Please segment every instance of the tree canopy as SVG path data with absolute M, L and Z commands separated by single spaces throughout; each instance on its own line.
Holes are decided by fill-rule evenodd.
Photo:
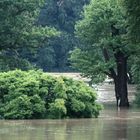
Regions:
M 121 6 L 118 0 L 113 1 L 111 0 L 91 0 L 90 4 L 85 7 L 83 14 L 83 19 L 78 22 L 76 26 L 77 35 L 82 39 L 83 47 L 77 49 L 72 53 L 71 58 L 74 66 L 86 76 L 90 77 L 95 82 L 99 81 L 104 80 L 105 76 L 106 75 L 114 79 L 115 85 L 116 98 L 121 98 L 125 101 L 120 102 L 120 106 L 128 106 L 127 91 L 127 78 L 128 68 L 127 61 L 131 58 L 130 56 L 136 52 L 137 46 L 132 47 L 132 43 L 129 43 L 127 36 L 127 17 L 125 9 Z
M 53 35 L 54 35 L 54 30 L 51 30 L 47 27 L 42 28 L 41 26 L 36 26 L 36 23 L 37 17 L 39 13 L 40 8 L 43 6 L 44 2 L 43 0 L 31 0 L 21 1 L 17 0 L 11 1 L 12 0 L 8 0 L 4 1 L 1 1 L 0 4 L 1 9 L 0 16 L 1 20 L 0 21 L 0 49 L 12 49 L 20 47 L 25 47 L 29 46 L 33 47 L 37 47 L 41 44 L 39 43 L 42 42 L 47 38 Z
M 134 78 L 133 77 L 134 82 L 139 86 L 137 86 L 136 103 L 140 106 L 140 77 L 140 58 L 139 60 L 140 56 L 140 25 L 139 27 L 140 23 L 140 1 L 138 0 L 125 0 L 123 1 L 127 12 L 128 18 L 128 39 L 131 44 L 133 44 L 133 46 L 137 46 L 137 49 L 135 54 L 132 58 L 132 63 L 131 61 L 132 69 L 131 67 L 132 74 Z
M 82 10 L 84 5 L 90 1 L 88 0 L 47 0 L 45 5 L 42 9 L 39 17 L 38 24 L 44 26 L 49 26 L 54 27 L 61 32 L 61 35 L 58 37 L 52 38 L 49 42 L 49 44 L 46 44 L 43 49 L 39 49 L 39 52 L 37 56 L 38 56 L 36 62 L 39 67 L 43 68 L 43 70 L 48 71 L 70 71 L 71 69 L 69 59 L 68 61 L 69 56 L 69 52 L 74 49 L 74 46 L 77 46 L 78 42 L 78 41 L 74 34 L 75 28 L 76 27 L 74 27 L 77 20 L 80 19 L 80 14 Z M 44 59 L 42 59 L 42 55 L 41 52 L 44 52 Z M 50 55 L 47 55 L 49 51 Z M 50 65 L 46 65 L 46 61 L 48 64 Z
M 124 3 L 127 10 L 128 18 L 129 30 L 128 28 L 129 37 L 131 37 L 130 39 L 133 43 L 137 44 L 135 43 L 140 43 L 140 25 L 139 27 L 140 23 L 140 17 L 139 19 L 140 15 L 140 8 L 139 4 L 140 6 L 140 1 L 138 0 L 124 0 Z
M 76 67 L 87 76 L 94 77 L 94 79 L 99 79 L 100 75 L 108 73 L 110 76 L 110 71 L 112 68 L 116 68 L 115 63 L 115 58 L 114 54 L 119 51 L 121 51 L 125 54 L 126 58 L 130 53 L 131 48 L 128 47 L 126 41 L 125 43 L 126 25 L 125 14 L 123 10 L 116 1 L 112 2 L 111 0 L 103 0 L 99 2 L 98 0 L 92 0 L 90 4 L 84 8 L 83 19 L 78 22 L 77 23 L 76 27 L 77 35 L 81 38 L 82 42 L 84 45 L 80 49 L 76 49 L 72 54 L 71 59 Z M 108 56 L 105 55 L 105 51 L 108 51 Z
M 0 1 L 0 8 L 1 6 L 0 13 L 0 48 L 1 52 L 0 56 L 2 61 L 9 62 L 4 60 L 10 57 L 6 55 L 7 51 L 10 56 L 12 56 L 15 51 L 14 56 L 17 56 L 18 50 L 22 48 L 36 48 L 42 46 L 49 38 L 58 34 L 54 28 L 46 27 L 48 26 L 42 27 L 41 25 L 37 25 L 37 21 L 40 11 L 41 7 L 43 6 L 45 1 L 43 0 L 28 0 L 24 1 L 14 0 L 15 1 L 7 0 L 3 0 L 5 1 Z

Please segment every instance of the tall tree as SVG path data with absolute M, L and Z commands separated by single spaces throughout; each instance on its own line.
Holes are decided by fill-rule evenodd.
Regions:
M 133 46 L 137 47 L 138 48 L 134 51 L 136 52 L 134 56 L 132 58 L 132 70 L 135 82 L 135 83 L 139 83 L 140 82 L 139 77 L 140 73 L 139 68 L 140 70 L 140 59 L 139 61 L 140 55 L 140 25 L 139 27 L 140 23 L 140 1 L 138 0 L 123 0 L 125 8 L 126 8 L 128 19 L 128 32 L 127 36 L 130 43 L 134 45 Z M 134 62 L 136 63 L 133 63 Z
M 132 52 L 135 48 L 132 49 L 132 48 L 128 43 L 125 36 L 126 36 L 126 15 L 125 11 L 120 5 L 118 0 L 113 0 L 115 1 L 109 0 L 91 0 L 90 4 L 89 5 L 85 7 L 82 20 L 78 22 L 76 27 L 78 36 L 81 38 L 82 42 L 85 45 L 79 49 L 77 49 L 72 53 L 71 58 L 72 62 L 73 60 L 73 65 L 77 68 L 86 76 L 90 77 L 93 81 L 102 80 L 105 75 L 106 75 L 114 79 L 115 87 L 115 93 L 117 102 L 117 106 L 120 99 L 119 107 L 125 107 L 129 106 L 128 96 L 127 83 L 127 62 Z
M 128 19 L 128 32 L 127 36 L 130 43 L 134 45 L 132 46 L 135 46 L 136 50 L 136 52 L 134 56 L 132 56 L 131 65 L 132 63 L 132 69 L 131 67 L 132 74 L 134 78 L 133 79 L 134 81 L 137 85 L 137 87 L 136 102 L 139 106 L 140 104 L 140 70 L 139 72 L 140 68 L 140 58 L 139 60 L 140 56 L 140 25 L 139 27 L 140 23 L 140 1 L 138 0 L 123 0 L 125 8 L 126 8 Z
M 46 44 L 46 47 L 51 48 L 51 52 L 53 52 L 53 54 L 48 57 L 48 55 L 47 50 L 45 54 L 40 48 L 39 51 L 37 62 L 37 65 L 41 67 L 46 65 L 46 69 L 44 66 L 43 69 L 45 70 L 62 71 L 67 71 L 71 70 L 70 64 L 68 59 L 69 55 L 69 51 L 73 50 L 74 46 L 76 46 L 78 42 L 77 38 L 74 35 L 74 31 L 75 31 L 74 27 L 77 20 L 80 19 L 80 14 L 83 8 L 83 4 L 84 5 L 90 1 L 88 0 L 46 0 L 46 4 L 45 5 L 42 9 L 39 17 L 38 24 L 44 26 L 49 26 L 54 27 L 58 30 L 61 31 L 61 35 L 58 37 L 52 38 L 49 42 L 49 44 Z M 50 62 L 52 62 L 48 66 L 45 64 L 47 59 Z M 41 59 L 42 55 L 41 52 L 43 52 L 44 56 L 46 59 Z M 38 64 L 38 60 L 40 61 Z
M 56 34 L 55 30 L 48 27 L 37 26 L 37 18 L 39 14 L 40 9 L 44 4 L 45 1 L 43 0 L 28 0 L 24 1 L 14 0 L 15 1 L 9 0 L 4 0 L 0 1 L 0 26 L 0 49 L 2 54 L 2 50 L 7 51 L 16 50 L 22 47 L 38 47 L 45 43 L 50 36 L 54 36 Z
M 129 40 L 134 42 L 132 43 L 140 43 L 140 25 L 139 27 L 140 23 L 140 1 L 138 0 L 122 0 L 124 1 L 128 16 L 128 26 L 129 24 L 128 32 L 130 38 L 131 36 L 131 40 Z

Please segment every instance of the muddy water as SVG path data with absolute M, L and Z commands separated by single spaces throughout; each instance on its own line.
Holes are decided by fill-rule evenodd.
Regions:
M 102 101 L 106 104 L 108 101 L 108 105 L 105 105 L 105 108 L 101 113 L 98 119 L 78 119 L 58 120 L 33 120 L 23 121 L 25 120 L 17 121 L 0 121 L 0 140 L 140 140 L 140 110 L 132 108 L 128 109 L 118 110 L 114 105 L 114 96 L 110 95 L 113 93 L 113 89 L 112 85 L 107 85 L 109 86 L 103 86 L 99 88 L 98 93 L 99 91 L 99 96 L 98 101 Z M 131 100 L 135 97 L 133 95 L 134 89 L 133 87 L 130 87 L 130 98 Z M 101 94 L 103 94 L 103 98 L 100 98 Z M 111 97 L 109 99 L 109 101 L 107 97 Z
M 113 84 L 102 84 L 104 85 L 100 84 L 102 85 L 95 86 L 96 91 L 97 89 L 98 95 L 98 100 L 97 98 L 98 102 L 104 103 L 108 103 L 115 102 L 116 101 L 115 97 L 114 86 Z M 130 102 L 132 102 L 134 99 L 134 95 L 136 91 L 135 89 L 137 88 L 133 85 L 128 85 L 128 97 Z

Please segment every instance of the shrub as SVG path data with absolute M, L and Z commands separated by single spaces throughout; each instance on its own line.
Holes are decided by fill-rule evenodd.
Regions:
M 9 102 L 6 103 L 5 109 L 4 118 L 9 119 L 26 119 L 31 118 L 32 112 L 32 108 L 31 110 L 32 106 L 30 100 L 27 96 L 28 95 L 22 95 L 18 97 L 14 99 L 13 99 Z
M 52 76 L 49 76 L 41 71 L 36 71 L 32 70 L 27 72 L 18 70 L 14 70 L 16 71 L 12 71 L 0 73 L 0 117 L 7 119 L 25 119 L 48 118 L 59 118 L 72 117 L 70 118 L 79 117 L 98 117 L 100 108 L 102 107 L 95 102 L 96 98 L 96 94 L 94 90 L 86 85 L 84 82 L 76 81 L 62 77 L 57 78 Z
M 65 106 L 65 102 L 64 99 L 55 99 L 55 101 L 54 102 L 49 104 L 49 110 L 50 118 L 54 118 L 57 119 L 55 118 L 59 119 L 64 117 L 65 115 L 66 117 L 67 110 Z

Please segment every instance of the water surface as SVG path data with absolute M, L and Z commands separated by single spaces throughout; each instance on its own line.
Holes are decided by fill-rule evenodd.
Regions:
M 107 106 L 106 104 L 104 109 L 101 113 L 98 119 L 76 119 L 54 120 L 23 120 L 7 121 L 1 120 L 0 123 L 0 140 L 140 140 L 140 110 L 132 108 L 128 109 L 123 109 L 121 110 L 117 109 L 114 103 L 115 100 L 114 95 L 113 88 L 112 84 L 107 86 L 99 87 L 98 92 L 99 93 L 98 100 L 99 102 L 103 102 L 108 104 Z M 134 97 L 134 90 L 133 86 L 129 86 L 129 97 L 131 101 Z

